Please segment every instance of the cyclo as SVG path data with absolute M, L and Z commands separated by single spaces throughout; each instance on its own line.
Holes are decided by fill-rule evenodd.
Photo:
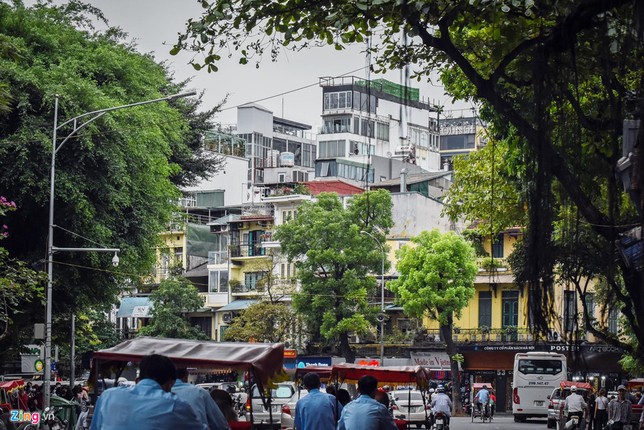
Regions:
M 490 401 L 489 396 L 487 402 L 483 405 L 481 405 L 477 398 L 479 392 L 485 387 L 489 390 L 490 385 L 486 383 L 473 383 L 471 387 L 470 396 L 470 408 L 471 422 L 474 422 L 474 418 L 480 418 L 484 422 L 487 420 L 491 421 L 492 419 Z

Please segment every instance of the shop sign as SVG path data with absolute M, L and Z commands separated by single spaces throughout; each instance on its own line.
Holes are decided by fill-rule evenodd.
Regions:
M 446 352 L 438 351 L 427 351 L 423 352 L 411 352 L 410 354 L 412 362 L 415 365 L 426 367 L 432 370 L 450 370 L 450 360 L 448 355 Z

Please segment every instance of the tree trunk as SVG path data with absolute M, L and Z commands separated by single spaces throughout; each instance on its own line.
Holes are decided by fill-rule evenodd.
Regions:
M 341 333 L 340 336 L 340 355 L 345 358 L 347 363 L 355 363 L 355 351 L 352 350 L 349 343 L 349 338 L 347 333 Z
M 458 362 L 453 359 L 453 357 L 457 352 L 456 346 L 452 338 L 453 320 L 451 312 L 447 319 L 448 320 L 446 325 L 440 325 L 440 332 L 446 344 L 446 351 L 450 359 L 452 390 L 452 398 L 454 415 L 458 415 L 463 413 L 462 403 L 460 393 L 460 384 L 458 366 Z

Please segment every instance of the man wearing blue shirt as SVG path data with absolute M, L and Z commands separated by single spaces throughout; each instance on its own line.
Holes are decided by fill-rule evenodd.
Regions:
M 478 400 L 477 405 L 479 412 L 481 412 L 482 405 L 486 414 L 489 414 L 489 410 L 485 409 L 487 407 L 489 400 L 489 392 L 486 385 L 483 385 L 482 389 L 476 394 L 475 399 Z
M 177 370 L 177 378 L 171 391 L 180 399 L 191 405 L 201 422 L 205 423 L 211 430 L 228 430 L 229 426 L 223 414 L 208 392 L 203 388 L 187 383 L 188 371 L 185 367 Z
M 154 354 L 143 358 L 140 364 L 140 381 L 137 385 L 130 387 L 117 387 L 106 390 L 99 398 L 97 402 L 91 424 L 90 430 L 164 430 L 187 429 L 208 430 L 207 426 L 201 422 L 189 404 L 179 399 L 169 392 L 176 380 L 176 369 L 173 363 L 165 356 Z
M 337 421 L 342 410 L 342 406 L 335 396 L 320 391 L 320 379 L 318 374 L 310 372 L 304 375 L 303 380 L 304 387 L 308 390 L 308 394 L 300 399 L 296 404 L 295 419 L 295 429 L 300 430 L 335 430 Z
M 388 412 L 385 406 L 375 400 L 374 397 L 377 391 L 378 380 L 372 376 L 363 376 L 358 382 L 359 397 L 346 405 L 342 411 L 340 420 L 337 429 L 340 430 L 398 430 L 392 416 Z

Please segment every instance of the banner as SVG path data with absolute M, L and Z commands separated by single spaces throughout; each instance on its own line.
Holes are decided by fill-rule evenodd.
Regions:
M 450 360 L 448 354 L 443 351 L 424 351 L 420 352 L 412 352 L 410 353 L 412 364 L 428 368 L 429 370 L 450 371 Z M 459 369 L 460 371 L 460 364 Z

